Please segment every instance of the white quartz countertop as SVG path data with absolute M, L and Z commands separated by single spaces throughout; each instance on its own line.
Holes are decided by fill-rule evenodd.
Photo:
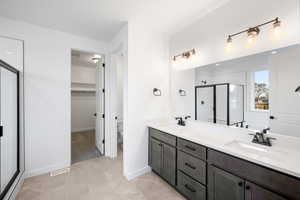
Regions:
M 278 134 L 269 133 L 265 136 L 276 138 L 276 140 L 272 140 L 272 147 L 251 143 L 253 136 L 248 134 L 256 132 L 246 129 L 231 127 L 209 123 L 192 121 L 188 121 L 186 126 L 178 126 L 175 121 L 170 122 L 168 121 L 157 121 L 155 122 L 149 122 L 148 127 L 154 128 L 164 132 L 202 145 L 231 155 L 240 158 L 253 162 L 266 167 L 271 168 L 296 177 L 300 178 L 300 138 L 296 137 L 286 136 Z

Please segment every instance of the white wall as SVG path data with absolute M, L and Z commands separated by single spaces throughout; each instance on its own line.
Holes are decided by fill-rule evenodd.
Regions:
M 199 51 L 199 60 L 192 65 L 185 67 L 191 67 L 204 66 L 208 64 L 215 63 L 231 59 L 254 54 L 272 49 L 279 48 L 298 43 L 299 41 L 299 23 L 300 19 L 299 12 L 299 0 L 293 0 L 285 1 L 283 5 L 282 0 L 254 0 L 248 1 L 232 0 L 225 4 L 179 32 L 171 36 L 171 54 L 172 56 L 190 49 L 195 48 Z M 258 38 L 257 45 L 253 48 L 246 48 L 246 34 L 238 36 L 233 38 L 234 46 L 233 50 L 230 52 L 226 52 L 225 47 L 228 35 L 238 32 L 247 28 L 275 18 L 278 17 L 283 21 L 283 37 L 279 40 L 270 40 L 270 30 L 272 25 L 267 26 L 262 28 L 261 32 Z
M 71 79 L 72 83 L 91 84 L 96 84 L 96 66 L 92 67 L 88 67 L 74 64 L 72 64 Z
M 94 114 L 96 111 L 96 98 L 95 93 L 87 92 L 73 92 L 71 98 L 71 129 L 72 133 L 74 132 L 78 132 L 88 130 L 94 130 L 95 128 L 95 119 Z
M 70 91 L 71 87 L 71 49 L 78 49 L 93 52 L 106 53 L 106 44 L 85 38 L 75 36 L 61 32 L 43 28 L 36 26 L 11 20 L 0 18 L 0 35 L 12 37 L 24 40 L 25 62 L 25 123 L 26 145 L 26 172 L 28 176 L 34 175 L 66 167 L 70 165 L 70 143 L 71 121 L 71 95 Z
M 171 78 L 170 76 L 171 82 L 171 99 L 172 113 L 172 117 L 178 117 L 190 115 L 192 119 L 194 119 L 195 113 L 195 93 L 194 89 L 195 83 L 195 69 L 181 70 L 176 70 L 173 68 L 171 68 Z M 179 93 L 179 89 L 182 89 L 186 91 L 186 96 L 180 96 Z
M 95 119 L 94 115 L 96 112 L 96 92 L 72 92 L 71 97 L 71 131 L 76 132 L 95 129 Z M 71 78 L 72 88 L 76 87 L 87 88 L 95 88 L 96 84 L 96 65 L 88 65 L 85 63 L 78 63 L 74 57 L 72 57 L 71 65 Z
M 146 24 L 144 24 L 142 19 L 137 18 L 129 21 L 128 30 L 128 70 L 127 68 L 128 79 L 126 80 L 128 85 L 125 89 L 125 96 L 127 104 L 127 109 L 125 105 L 124 122 L 124 136 L 123 140 L 124 148 L 124 173 L 127 178 L 131 179 L 145 172 L 149 171 L 148 162 L 148 140 L 147 121 L 152 119 L 165 118 L 170 116 L 170 91 L 169 93 L 170 81 L 169 66 L 168 39 L 161 34 L 153 32 L 153 30 Z M 162 90 L 162 96 L 158 97 L 153 95 L 152 92 L 153 88 L 158 88 Z

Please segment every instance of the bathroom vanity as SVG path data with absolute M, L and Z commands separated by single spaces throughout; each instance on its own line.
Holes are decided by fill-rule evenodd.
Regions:
M 201 122 L 191 122 L 185 128 L 174 124 L 167 124 L 157 123 L 149 124 L 149 166 L 151 166 L 152 170 L 166 181 L 189 200 L 296 200 L 300 200 L 300 163 L 297 158 L 300 154 L 300 140 L 296 138 L 272 134 L 272 136 L 277 138 L 272 147 L 267 147 L 257 144 L 251 143 L 250 131 L 238 128 L 232 128 L 224 126 Z

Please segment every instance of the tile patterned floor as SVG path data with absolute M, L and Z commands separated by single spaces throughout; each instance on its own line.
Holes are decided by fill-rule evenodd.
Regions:
M 87 160 L 98 157 L 100 156 L 100 152 L 97 149 L 95 145 L 95 130 L 88 130 L 90 131 L 85 131 L 73 133 L 71 135 L 71 156 L 72 164 L 82 161 Z
M 70 173 L 51 177 L 47 174 L 26 179 L 22 188 L 16 200 L 183 200 L 184 198 L 174 190 L 174 189 L 152 172 L 139 177 L 133 180 L 129 181 L 122 175 L 122 152 L 119 152 L 118 159 L 111 159 L 104 157 L 100 157 L 77 163 L 71 166 L 71 169 Z

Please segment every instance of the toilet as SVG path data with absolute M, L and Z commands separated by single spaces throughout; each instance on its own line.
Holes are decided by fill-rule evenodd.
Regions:
M 118 139 L 117 137 L 118 144 L 122 144 L 123 142 L 123 120 L 118 120 L 117 123 L 117 129 Z

